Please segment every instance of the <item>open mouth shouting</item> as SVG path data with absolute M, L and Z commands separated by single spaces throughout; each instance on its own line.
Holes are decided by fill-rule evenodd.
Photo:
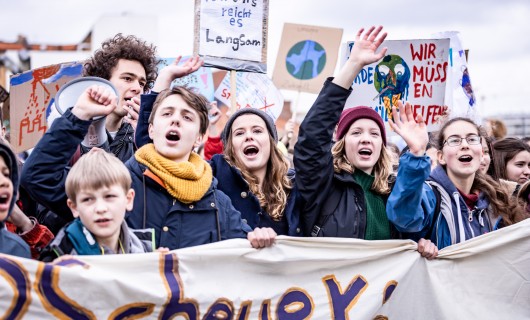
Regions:
M 5 192 L 0 194 L 0 210 L 4 211 L 9 209 L 11 197 L 11 194 L 6 192 Z
M 458 158 L 459 161 L 465 163 L 470 163 L 473 159 L 473 157 L 469 155 L 463 155 Z
M 180 133 L 178 131 L 174 130 L 170 130 L 166 135 L 166 139 L 170 142 L 175 143 L 179 141 L 180 141 Z
M 369 159 L 373 152 L 373 151 L 367 148 L 361 148 L 358 152 L 362 160 L 363 159 Z
M 257 146 L 253 145 L 246 146 L 243 150 L 244 155 L 248 158 L 252 158 L 257 157 L 255 156 L 259 153 L 259 149 Z

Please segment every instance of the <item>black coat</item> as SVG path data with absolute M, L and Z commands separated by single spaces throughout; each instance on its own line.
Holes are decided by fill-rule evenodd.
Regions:
M 338 122 L 346 101 L 351 91 L 343 88 L 333 83 L 328 79 L 319 95 L 300 126 L 298 140 L 294 148 L 294 163 L 297 174 L 296 184 L 303 200 L 303 207 L 301 215 L 302 227 L 304 235 L 356 238 L 364 239 L 366 224 L 366 207 L 363 189 L 354 180 L 351 174 L 334 172 L 331 148 L 331 143 L 335 126 Z

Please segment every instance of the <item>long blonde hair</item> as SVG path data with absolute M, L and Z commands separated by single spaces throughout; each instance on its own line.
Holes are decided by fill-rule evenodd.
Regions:
M 380 155 L 373 168 L 374 182 L 371 189 L 377 193 L 385 195 L 390 193 L 389 180 L 392 172 L 391 163 L 391 158 L 386 148 L 382 144 Z M 346 157 L 345 146 L 345 140 L 346 134 L 342 138 L 333 145 L 332 151 L 334 170 L 337 173 L 344 171 L 351 174 L 357 169 Z
M 227 139 L 227 143 L 224 152 L 224 158 L 229 164 L 239 169 L 244 179 L 248 183 L 250 191 L 258 198 L 261 207 L 270 215 L 273 220 L 278 221 L 282 219 L 286 205 L 288 195 L 292 187 L 292 182 L 287 176 L 289 166 L 281 152 L 277 147 L 271 135 L 269 133 L 269 139 L 271 153 L 267 162 L 267 169 L 264 180 L 262 184 L 262 188 L 260 188 L 258 176 L 257 177 L 247 170 L 245 166 L 235 155 L 234 147 L 231 139 Z

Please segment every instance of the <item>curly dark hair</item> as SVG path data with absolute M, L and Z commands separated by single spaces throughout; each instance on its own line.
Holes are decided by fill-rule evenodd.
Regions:
M 109 80 L 113 69 L 117 66 L 119 59 L 134 60 L 140 62 L 144 68 L 146 73 L 146 84 L 144 87 L 144 92 L 147 92 L 153 85 L 158 74 L 157 67 L 159 60 L 156 55 L 156 48 L 153 44 L 149 44 L 133 35 L 125 36 L 119 33 L 113 37 L 103 42 L 100 49 L 95 52 L 92 57 L 85 61 L 83 71 L 83 76 L 94 76 L 103 78 Z

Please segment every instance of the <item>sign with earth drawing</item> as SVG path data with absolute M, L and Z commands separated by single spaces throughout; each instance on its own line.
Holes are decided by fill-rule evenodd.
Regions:
M 319 93 L 326 78 L 333 75 L 337 60 L 339 48 L 343 30 L 341 29 L 285 23 L 273 75 L 273 81 L 278 88 L 313 93 Z
M 449 116 L 450 111 L 446 97 L 446 87 L 448 80 L 448 65 L 449 39 L 430 39 L 426 40 L 391 40 L 383 42 L 381 48 L 387 47 L 388 51 L 385 57 L 379 61 L 364 67 L 354 81 L 352 86 L 353 90 L 348 99 L 345 108 L 349 108 L 361 105 L 371 107 L 380 114 L 386 124 L 391 116 L 392 106 L 397 104 L 398 100 L 411 102 L 415 115 L 421 113 L 429 131 L 438 130 L 441 122 Z M 343 46 L 343 54 L 341 60 L 341 65 L 346 62 L 354 42 L 349 42 Z

